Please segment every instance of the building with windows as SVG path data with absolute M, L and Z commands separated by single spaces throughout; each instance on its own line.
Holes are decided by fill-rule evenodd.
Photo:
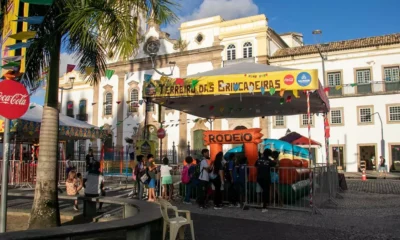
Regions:
M 182 77 L 245 62 L 266 64 L 297 69 L 318 69 L 320 81 L 327 87 L 332 109 L 329 115 L 331 133 L 329 158 L 346 171 L 357 172 L 361 161 L 365 160 L 369 169 L 373 169 L 381 153 L 381 118 L 383 130 L 385 154 L 390 170 L 400 170 L 400 140 L 397 133 L 400 129 L 400 86 L 399 77 L 400 55 L 400 34 L 394 34 L 328 43 L 321 45 L 304 45 L 302 34 L 294 32 L 281 34 L 276 33 L 269 25 L 265 14 L 226 21 L 219 16 L 201 19 L 182 23 L 180 29 L 181 40 L 172 40 L 168 34 L 161 31 L 159 26 L 151 21 L 143 29 L 144 38 L 139 50 L 128 60 L 124 61 L 116 56 L 109 60 L 108 69 L 113 70 L 114 74 L 110 79 L 104 77 L 99 84 L 93 86 L 85 82 L 85 76 L 75 72 L 70 72 L 60 79 L 60 86 L 68 86 L 70 77 L 76 78 L 74 88 L 63 93 L 61 111 L 69 116 L 84 119 L 90 123 L 112 131 L 112 137 L 104 143 L 109 147 L 126 148 L 125 138 L 139 139 L 145 131 L 150 139 L 157 141 L 165 150 L 176 146 L 179 158 L 185 156 L 189 145 L 191 149 L 200 149 L 204 147 L 203 132 L 210 129 L 217 130 L 240 129 L 260 127 L 265 138 L 280 138 L 290 131 L 295 131 L 306 136 L 308 120 L 304 115 L 266 117 L 257 117 L 249 119 L 226 119 L 206 120 L 181 112 L 151 104 L 145 104 L 146 99 L 142 99 L 142 87 L 146 74 L 151 74 L 155 80 L 162 78 L 153 68 L 148 50 L 155 46 L 160 47 L 154 64 L 159 72 L 171 73 L 171 62 L 176 63 L 171 77 Z M 322 144 L 314 147 L 313 154 L 316 162 L 325 162 L 324 133 L 323 116 L 313 115 L 311 119 L 312 131 L 312 139 Z M 99 147 L 100 141 L 70 143 L 69 149 Z M 162 142 L 158 141 L 156 133 L 160 125 L 161 120 L 167 133 Z M 322 71 L 322 61 L 320 51 L 325 58 L 325 72 Z

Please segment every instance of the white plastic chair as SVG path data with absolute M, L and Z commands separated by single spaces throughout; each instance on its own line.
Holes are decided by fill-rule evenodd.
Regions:
M 159 199 L 161 213 L 163 217 L 164 221 L 163 230 L 163 240 L 165 239 L 168 226 L 170 230 L 170 240 L 176 240 L 176 238 L 179 232 L 179 239 L 184 239 L 184 235 L 185 225 L 190 225 L 192 240 L 195 240 L 194 231 L 193 221 L 191 220 L 191 216 L 190 211 L 184 210 L 178 210 L 177 207 L 172 205 L 172 204 L 165 200 L 161 199 Z M 169 209 L 174 210 L 175 214 L 175 217 L 171 218 L 169 217 L 168 212 Z M 186 217 L 179 216 L 179 213 L 185 213 Z

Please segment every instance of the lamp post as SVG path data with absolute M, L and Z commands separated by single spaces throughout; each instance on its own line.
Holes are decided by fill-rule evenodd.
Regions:
M 326 44 L 321 44 L 317 42 L 318 44 L 316 45 L 317 49 L 322 61 L 322 65 L 323 79 L 324 85 L 328 83 L 326 83 L 325 70 L 325 61 L 327 60 L 327 56 L 326 54 L 324 55 L 321 50 L 321 47 L 326 46 Z M 316 30 L 312 31 L 313 36 L 322 35 L 322 31 L 320 30 Z
M 70 77 L 69 80 L 70 85 L 71 83 L 70 87 L 66 88 L 62 87 L 59 87 L 59 90 L 61 90 L 61 92 L 60 107 L 59 112 L 61 112 L 62 107 L 63 95 L 63 91 L 65 90 L 69 90 L 73 89 L 74 81 L 75 81 L 75 77 Z
M 383 129 L 383 123 L 379 112 L 376 112 L 371 114 L 368 116 L 377 115 L 378 115 L 380 121 L 381 129 L 381 155 L 384 159 L 385 157 L 385 143 Z

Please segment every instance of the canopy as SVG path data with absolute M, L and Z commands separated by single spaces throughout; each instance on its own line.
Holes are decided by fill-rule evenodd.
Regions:
M 321 146 L 321 143 L 318 142 L 308 138 L 296 132 L 290 132 L 290 133 L 279 139 L 282 141 L 284 141 L 290 143 L 294 145 L 309 145 L 309 140 L 311 140 L 311 145 L 314 145 Z
M 162 77 L 159 81 L 147 80 L 144 89 L 144 97 L 149 99 L 153 102 L 169 108 L 179 110 L 189 114 L 209 119 L 222 118 L 247 118 L 259 116 L 288 115 L 303 114 L 307 113 L 307 99 L 305 91 L 311 91 L 310 98 L 310 112 L 315 113 L 324 113 L 329 111 L 329 101 L 318 80 L 318 70 L 299 70 L 267 65 L 251 63 L 240 63 L 234 65 L 189 76 L 185 78 L 172 78 Z
M 59 135 L 60 139 L 89 139 L 104 138 L 108 136 L 108 131 L 100 129 L 99 128 L 85 122 L 67 116 L 60 113 L 59 116 Z M 30 108 L 21 118 L 12 121 L 12 127 L 11 132 L 17 133 L 19 137 L 26 139 L 33 138 L 38 138 L 40 131 L 40 127 L 42 119 L 43 109 L 42 105 L 32 104 Z

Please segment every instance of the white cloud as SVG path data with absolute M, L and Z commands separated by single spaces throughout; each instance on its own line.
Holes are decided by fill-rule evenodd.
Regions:
M 191 12 L 185 15 L 179 16 L 180 20 L 177 24 L 166 26 L 163 30 L 171 34 L 174 39 L 179 37 L 179 28 L 181 23 L 187 21 L 204 18 L 215 16 L 219 15 L 226 20 L 229 20 L 244 17 L 255 15 L 259 13 L 259 9 L 253 0 L 203 0 L 201 4 Z

